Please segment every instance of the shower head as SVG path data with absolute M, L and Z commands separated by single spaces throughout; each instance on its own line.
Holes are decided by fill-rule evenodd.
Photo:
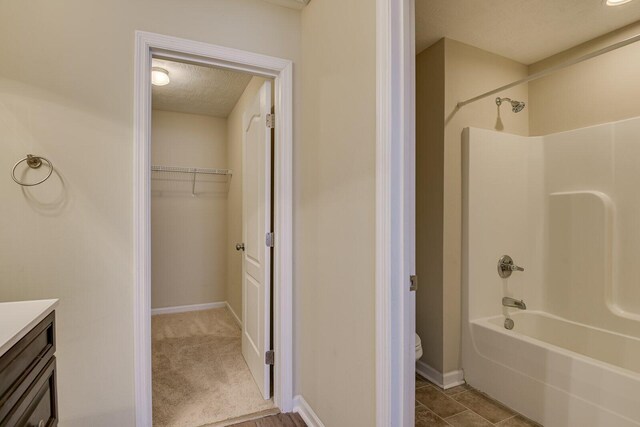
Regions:
M 498 97 L 497 99 L 496 97 L 496 103 L 499 107 L 503 102 L 508 102 L 510 103 L 512 107 L 512 112 L 517 113 L 521 111 L 525 108 L 525 102 L 520 101 L 512 100 L 509 98 L 502 98 Z
M 515 113 L 517 113 L 521 111 L 525 108 L 525 103 L 520 101 L 512 101 L 512 111 Z

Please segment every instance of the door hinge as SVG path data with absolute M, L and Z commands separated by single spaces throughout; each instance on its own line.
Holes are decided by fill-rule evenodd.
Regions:
M 417 275 L 411 275 L 410 278 L 410 291 L 416 291 L 418 288 L 418 279 Z
M 266 233 L 266 246 L 269 247 L 274 247 L 274 233 L 272 232 L 268 232 L 270 233 Z
M 275 358 L 273 350 L 270 350 L 265 353 L 265 364 L 270 365 L 274 365 L 274 358 Z
M 275 126 L 275 114 L 271 113 L 266 115 L 266 126 L 269 128 L 274 128 Z

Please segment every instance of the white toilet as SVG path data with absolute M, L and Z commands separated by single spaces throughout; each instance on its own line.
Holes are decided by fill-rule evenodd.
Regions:
M 415 337 L 415 360 L 418 361 L 421 357 L 423 354 L 422 346 L 420 337 L 419 337 L 416 332 Z

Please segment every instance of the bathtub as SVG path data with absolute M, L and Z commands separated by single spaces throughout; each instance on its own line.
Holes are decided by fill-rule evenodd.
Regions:
M 486 317 L 468 322 L 467 348 L 463 350 L 465 377 L 468 383 L 547 427 L 615 427 L 640 426 L 640 339 L 573 322 L 541 311 L 526 311 L 511 314 L 516 326 L 510 331 L 503 327 L 505 316 Z
M 640 174 L 636 159 L 640 158 L 640 117 L 546 136 L 525 137 L 469 127 L 463 132 L 462 231 L 462 291 L 461 320 L 462 364 L 465 380 L 473 386 L 547 427 L 640 427 L 640 265 L 636 260 L 640 242 L 637 213 L 640 208 L 635 184 Z M 504 279 L 495 269 L 502 255 L 510 255 L 516 264 L 526 268 Z M 503 297 L 522 299 L 530 309 L 521 311 L 501 306 Z M 504 329 L 504 317 L 508 313 L 516 323 L 512 330 Z

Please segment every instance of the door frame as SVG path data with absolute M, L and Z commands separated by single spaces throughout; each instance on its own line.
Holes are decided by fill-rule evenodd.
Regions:
M 136 31 L 135 38 L 133 185 L 133 226 L 134 242 L 133 261 L 134 285 L 134 370 L 136 427 L 152 427 L 151 316 L 151 242 L 150 219 L 151 203 L 150 199 L 151 181 L 151 60 L 154 55 L 176 60 L 187 60 L 192 63 L 222 67 L 274 79 L 275 124 L 274 177 L 274 219 L 273 326 L 273 348 L 275 353 L 274 378 L 274 404 L 284 412 L 290 412 L 293 408 L 293 356 L 292 247 L 293 238 L 292 215 L 292 151 L 293 147 L 292 114 L 293 63 L 288 60 L 216 45 L 148 32 Z
M 414 427 L 415 392 L 415 292 L 410 291 L 410 276 L 415 274 L 415 7 L 414 0 L 376 0 L 377 119 L 376 144 L 376 426 L 381 427 Z

